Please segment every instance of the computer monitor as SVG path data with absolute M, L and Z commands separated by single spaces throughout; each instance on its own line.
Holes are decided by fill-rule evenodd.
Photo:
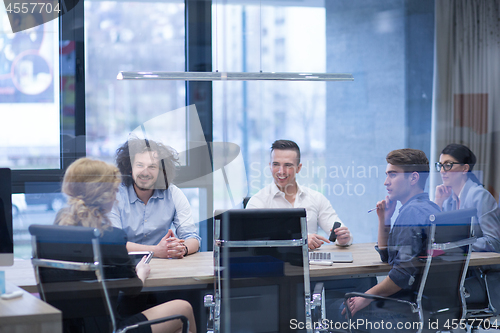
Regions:
M 7 168 L 0 168 L 0 266 L 9 266 L 13 265 L 14 252 L 13 249 L 13 237 L 12 214 L 12 206 L 11 175 L 11 170 Z

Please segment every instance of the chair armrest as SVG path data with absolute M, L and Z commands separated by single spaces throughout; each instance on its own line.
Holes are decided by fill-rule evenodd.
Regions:
M 99 267 L 94 263 L 90 263 L 76 262 L 59 260 L 47 259 L 42 259 L 32 258 L 31 261 L 33 266 L 36 267 L 54 268 L 61 269 L 69 270 L 84 271 L 96 271 Z
M 319 282 L 315 284 L 312 296 L 311 305 L 313 308 L 317 306 L 321 306 L 322 301 L 324 298 L 324 283 L 320 282 Z
M 189 322 L 187 318 L 185 316 L 181 315 L 171 315 L 173 316 L 169 316 L 151 320 L 145 321 L 140 322 L 133 325 L 127 326 L 117 332 L 118 333 L 124 333 L 131 329 L 134 329 L 138 327 L 148 325 L 152 325 L 168 321 L 179 319 L 181 320 L 183 325 L 182 328 L 182 333 L 188 333 L 189 329 Z
M 324 320 L 326 320 L 326 310 L 325 297 L 324 282 L 319 282 L 314 285 L 314 287 L 310 304 L 311 304 L 311 318 L 313 323 L 315 323 L 315 332 L 328 332 L 328 329 L 325 327 L 323 327 Z
M 215 324 L 217 320 L 218 322 L 218 318 L 216 318 L 217 314 L 215 309 L 216 307 L 216 303 L 213 296 L 214 295 L 208 294 L 204 296 L 204 307 L 208 308 L 209 315 L 207 319 L 207 332 L 214 332 L 215 330 Z
M 400 303 L 404 304 L 409 305 L 414 313 L 418 312 L 418 308 L 417 304 L 409 301 L 394 298 L 375 295 L 357 292 L 350 292 L 345 294 L 344 299 L 347 301 L 349 298 L 354 297 L 361 297 L 376 300 L 383 300 Z
M 435 250 L 447 250 L 473 244 L 476 242 L 477 238 L 475 236 L 473 237 L 453 242 L 443 243 L 435 243 L 432 245 L 432 249 Z

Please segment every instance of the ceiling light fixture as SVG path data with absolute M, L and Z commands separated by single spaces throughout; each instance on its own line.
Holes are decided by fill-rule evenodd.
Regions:
M 129 71 L 121 71 L 116 78 L 119 80 L 174 80 L 197 81 L 238 81 L 261 80 L 301 81 L 354 81 L 352 74 L 313 73 L 274 72 L 149 72 L 141 71 L 137 72 Z
M 259 28 L 260 34 L 259 38 L 260 42 L 260 72 L 218 72 L 218 37 L 217 29 L 218 25 L 217 18 L 218 6 L 216 0 L 215 23 L 215 27 L 216 31 L 215 36 L 215 62 L 216 72 L 157 72 L 135 71 L 122 71 L 118 73 L 117 80 L 173 80 L 196 81 L 242 81 L 265 80 L 292 81 L 354 81 L 352 74 L 326 73 L 276 72 L 262 72 L 262 5 L 260 0 L 259 11 Z

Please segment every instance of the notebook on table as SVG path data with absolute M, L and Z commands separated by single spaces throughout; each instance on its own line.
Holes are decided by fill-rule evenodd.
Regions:
M 351 252 L 335 252 L 313 251 L 309 251 L 309 263 L 316 265 L 324 265 L 328 266 L 334 263 L 348 263 L 353 262 L 353 257 Z

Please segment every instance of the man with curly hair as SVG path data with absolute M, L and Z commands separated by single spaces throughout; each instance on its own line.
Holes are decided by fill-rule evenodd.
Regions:
M 122 183 L 118 190 L 117 199 L 109 216 L 113 226 L 123 229 L 128 236 L 127 251 L 153 251 L 156 257 L 167 258 L 182 258 L 187 255 L 198 251 L 201 241 L 191 214 L 189 202 L 181 190 L 171 183 L 175 175 L 175 169 L 177 162 L 177 153 L 171 148 L 153 140 L 141 139 L 133 136 L 117 150 L 116 163 L 122 175 Z M 175 233 L 171 228 L 172 224 L 175 228 Z

